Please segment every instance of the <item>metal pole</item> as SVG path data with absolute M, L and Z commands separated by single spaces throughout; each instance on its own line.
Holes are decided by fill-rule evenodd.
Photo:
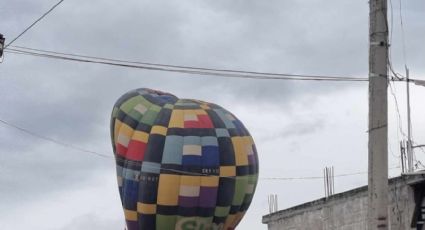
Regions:
M 269 211 L 269 215 L 271 213 L 270 202 L 270 195 L 268 195 L 268 201 Z
M 400 141 L 400 153 L 401 161 L 402 173 L 405 173 L 405 156 L 404 141 Z
M 274 209 L 276 213 L 278 209 L 278 197 L 276 193 L 275 195 L 275 206 Z
M 327 196 L 327 192 L 326 188 L 327 190 L 326 181 L 326 171 L 325 173 L 326 169 L 325 167 L 323 170 L 323 177 L 324 181 L 323 179 L 324 185 L 325 199 Z
M 368 171 L 368 229 L 373 230 L 377 229 L 382 230 L 388 229 L 388 142 L 387 138 L 388 134 L 388 111 L 387 98 L 388 76 L 388 34 L 387 11 L 387 0 L 369 0 L 370 8 L 369 43 L 369 116 Z
M 327 190 L 327 196 L 328 198 L 331 194 L 330 193 L 330 188 L 329 186 L 330 182 L 329 169 L 330 168 L 326 167 L 326 174 L 327 182 L 326 180 Z
M 334 168 L 332 165 L 332 195 L 335 194 L 335 179 Z
M 408 172 L 412 172 L 414 171 L 413 164 L 413 152 L 411 136 L 412 131 L 411 130 L 411 118 L 410 99 L 410 92 L 409 73 L 409 69 L 406 67 L 405 66 L 406 72 L 406 78 L 407 98 L 407 119 L 408 133 L 407 150 L 408 168 Z
M 279 210 L 278 205 L 278 196 L 276 193 L 276 211 L 278 211 Z

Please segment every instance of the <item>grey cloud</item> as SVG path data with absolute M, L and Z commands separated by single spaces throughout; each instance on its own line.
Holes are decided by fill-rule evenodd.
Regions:
M 295 120 L 288 125 L 284 127 L 279 132 L 278 130 L 274 133 L 268 133 L 270 134 L 259 136 L 260 140 L 270 142 L 276 141 L 277 139 L 284 140 L 289 142 L 294 139 L 298 139 L 302 136 L 309 135 L 317 133 L 326 126 L 326 121 L 320 118 L 312 118 L 311 120 L 305 121 L 299 121 Z
M 38 29 L 32 34 L 30 44 L 40 47 L 52 48 L 66 51 L 83 50 L 87 53 L 103 56 L 119 53 L 119 57 L 165 63 L 223 68 L 247 69 L 255 71 L 269 71 L 310 74 L 320 72 L 327 74 L 357 74 L 366 69 L 356 64 L 348 72 L 339 70 L 348 66 L 344 63 L 350 63 L 349 67 L 363 59 L 356 53 L 353 60 L 337 58 L 345 52 L 339 47 L 350 47 L 350 40 L 336 38 L 328 42 L 330 30 L 323 26 L 318 27 L 310 22 L 322 17 L 323 13 L 306 18 L 300 23 L 294 24 L 297 19 L 290 7 L 283 7 L 284 13 L 272 8 L 272 4 L 250 3 L 256 6 L 249 4 L 241 9 L 237 7 L 218 7 L 215 3 L 181 4 L 177 6 L 162 1 L 154 4 L 145 2 L 135 3 L 127 3 L 121 8 L 107 14 L 102 13 L 110 8 L 110 4 L 100 4 L 94 9 L 87 3 L 75 5 L 71 10 L 58 9 L 64 17 L 52 16 L 56 20 L 47 20 L 41 23 Z M 312 90 L 333 90 L 341 86 L 349 88 L 350 84 L 333 87 L 325 87 L 321 85 L 281 83 L 272 84 L 259 82 L 256 86 L 266 97 L 281 89 L 278 95 L 282 92 L 289 93 L 295 85 L 298 93 Z M 253 84 L 240 80 L 228 81 L 233 90 L 227 90 L 230 94 L 236 92 L 240 95 L 252 95 L 247 91 Z M 211 78 L 202 78 L 205 85 L 223 86 L 223 81 Z M 325 43 L 337 48 L 333 50 L 317 48 L 316 43 Z M 49 39 L 65 41 L 59 47 Z M 326 17 L 321 24 L 331 23 L 332 18 Z M 198 80 L 187 80 L 191 82 L 199 88 Z M 124 7 L 131 7 L 130 12 L 123 13 Z M 336 51 L 340 53 L 331 54 L 331 58 L 322 58 Z M 78 17 L 90 19 L 88 20 L 73 20 Z M 73 3 L 64 3 L 64 8 Z M 354 40 L 359 36 L 348 36 Z M 293 30 L 301 32 L 284 33 Z M 267 11 L 267 17 L 261 16 Z M 346 34 L 345 30 L 337 34 Z M 309 39 L 315 34 L 315 40 Z M 121 25 L 114 28 L 110 25 Z M 366 31 L 366 23 L 362 28 Z M 170 74 L 160 74 L 164 76 L 170 76 Z M 142 75 L 152 75 L 148 72 Z M 366 58 L 366 51 L 362 54 Z M 357 48 L 353 51 L 363 50 Z M 355 35 L 360 33 L 350 32 Z M 24 37 L 21 42 L 26 42 Z M 174 81 L 171 77 L 168 81 Z M 355 21 L 351 24 L 359 23 Z
M 82 215 L 77 217 L 73 219 L 65 226 L 59 229 L 60 230 L 71 230 L 92 229 L 113 230 L 124 229 L 124 226 L 122 220 L 116 219 L 102 218 L 96 215 L 92 214 L 85 214 L 87 215 Z
M 310 69 L 308 62 L 315 59 L 310 53 L 315 44 L 324 40 L 311 40 L 305 33 L 314 27 L 304 22 L 295 26 L 294 21 L 298 16 L 293 14 L 293 9 L 286 4 L 284 14 L 270 4 L 252 2 L 240 8 L 241 4 L 220 6 L 223 2 L 215 2 L 192 4 L 177 4 L 164 1 L 153 3 L 149 1 L 135 2 L 126 2 L 117 8 L 110 2 L 99 1 L 81 2 L 65 2 L 17 42 L 25 45 L 69 52 L 81 52 L 94 55 L 145 60 L 176 64 L 197 65 L 211 67 L 229 67 L 262 71 L 269 69 L 277 71 L 303 72 L 302 69 Z M 198 95 L 211 101 L 232 99 L 240 104 L 265 103 L 276 103 L 290 110 L 290 105 L 298 101 L 301 93 L 315 94 L 339 89 L 350 85 L 289 82 L 273 82 L 230 80 L 192 76 L 180 80 L 181 73 L 174 79 L 170 74 L 93 65 L 8 55 L 4 67 L 11 67 L 6 73 L 6 80 L 16 86 L 2 90 L 3 94 L 7 100 L 1 104 L 3 108 L 12 108 L 4 111 L 3 116 L 15 123 L 49 137 L 68 143 L 96 148 L 89 143 L 94 139 L 104 139 L 108 143 L 109 115 L 112 105 L 120 95 L 130 89 L 144 86 L 168 90 L 179 96 Z M 51 176 L 63 176 L 70 181 L 76 180 L 61 174 L 60 169 L 66 165 L 59 154 L 48 161 L 60 161 L 52 167 L 49 163 L 37 162 L 39 168 L 48 168 Z M 72 160 L 82 168 L 99 165 L 92 160 L 82 161 Z M 51 3 L 46 1 L 42 6 L 31 8 L 31 15 L 41 11 Z M 28 145 L 42 145 L 43 141 L 32 138 L 22 137 L 28 139 Z M 324 16 L 320 13 L 304 20 L 308 22 Z M 35 162 L 24 162 L 22 169 Z M 20 149 L 29 155 L 31 149 Z M 57 146 L 58 152 L 64 152 L 62 148 Z M 38 68 L 26 68 L 35 64 Z M 296 31 L 288 34 L 283 31 Z
M 15 44 L 44 49 L 125 59 L 184 65 L 272 72 L 353 76 L 365 77 L 367 70 L 367 57 L 368 11 L 367 2 L 345 1 L 261 1 L 125 1 L 118 4 L 114 1 L 78 1 L 65 2 L 20 39 Z M 342 98 L 346 90 L 367 90 L 367 83 L 321 83 L 282 81 L 266 81 L 230 79 L 139 70 L 21 56 L 6 53 L 5 62 L 0 65 L 0 108 L 0 117 L 46 136 L 95 151 L 110 154 L 109 131 L 109 116 L 115 100 L 128 90 L 141 87 L 155 88 L 173 93 L 182 98 L 195 98 L 228 105 L 231 112 L 237 106 L 251 109 L 256 113 L 259 104 L 278 107 L 282 114 L 295 115 L 300 103 L 302 110 L 321 102 L 317 98 L 335 94 Z M 114 163 L 70 149 L 64 148 L 7 128 L 0 127 L 0 180 L 4 186 L 0 186 L 0 202 L 11 208 L 50 194 L 68 189 L 77 189 L 93 175 L 114 171 Z M 57 1 L 37 1 L 20 0 L 0 4 L 2 34 L 10 39 Z M 424 54 L 422 43 L 425 36 L 422 10 L 425 6 L 422 2 L 406 3 L 406 26 L 408 54 L 413 68 L 412 72 L 421 73 Z M 319 133 L 329 124 L 321 117 L 307 121 L 291 117 L 295 122 L 265 138 L 294 137 Z M 78 217 L 62 230 L 81 229 L 108 229 L 105 220 L 90 215 Z M 399 38 L 394 37 L 394 53 L 399 53 Z M 273 144 L 258 141 L 265 149 L 274 149 Z M 394 64 L 400 67 L 401 60 L 400 55 L 394 55 Z M 288 141 L 293 149 L 296 143 Z

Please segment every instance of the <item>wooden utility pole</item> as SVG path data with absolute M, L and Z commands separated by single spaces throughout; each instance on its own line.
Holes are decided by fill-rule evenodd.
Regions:
M 368 229 L 373 230 L 377 229 L 382 230 L 388 229 L 388 142 L 387 138 L 388 134 L 388 117 L 387 98 L 388 76 L 388 46 L 387 0 L 369 0 L 370 5 L 369 48 L 369 117 L 368 170 Z

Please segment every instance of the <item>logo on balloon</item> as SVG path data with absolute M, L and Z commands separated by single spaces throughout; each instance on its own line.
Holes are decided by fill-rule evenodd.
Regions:
M 191 218 L 184 218 L 179 220 L 176 225 L 176 230 L 223 230 L 223 224 L 218 225 L 209 221 L 205 221 L 195 217 Z

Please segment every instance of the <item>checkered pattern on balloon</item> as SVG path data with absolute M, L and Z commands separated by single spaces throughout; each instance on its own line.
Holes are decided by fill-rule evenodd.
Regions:
M 252 200 L 258 178 L 258 159 L 254 141 L 245 127 L 234 115 L 217 105 L 197 100 L 180 99 L 170 94 L 148 89 L 137 89 L 124 94 L 115 104 L 112 114 L 111 125 L 111 136 L 115 155 L 119 190 L 128 230 L 215 229 L 234 229 L 245 214 Z

